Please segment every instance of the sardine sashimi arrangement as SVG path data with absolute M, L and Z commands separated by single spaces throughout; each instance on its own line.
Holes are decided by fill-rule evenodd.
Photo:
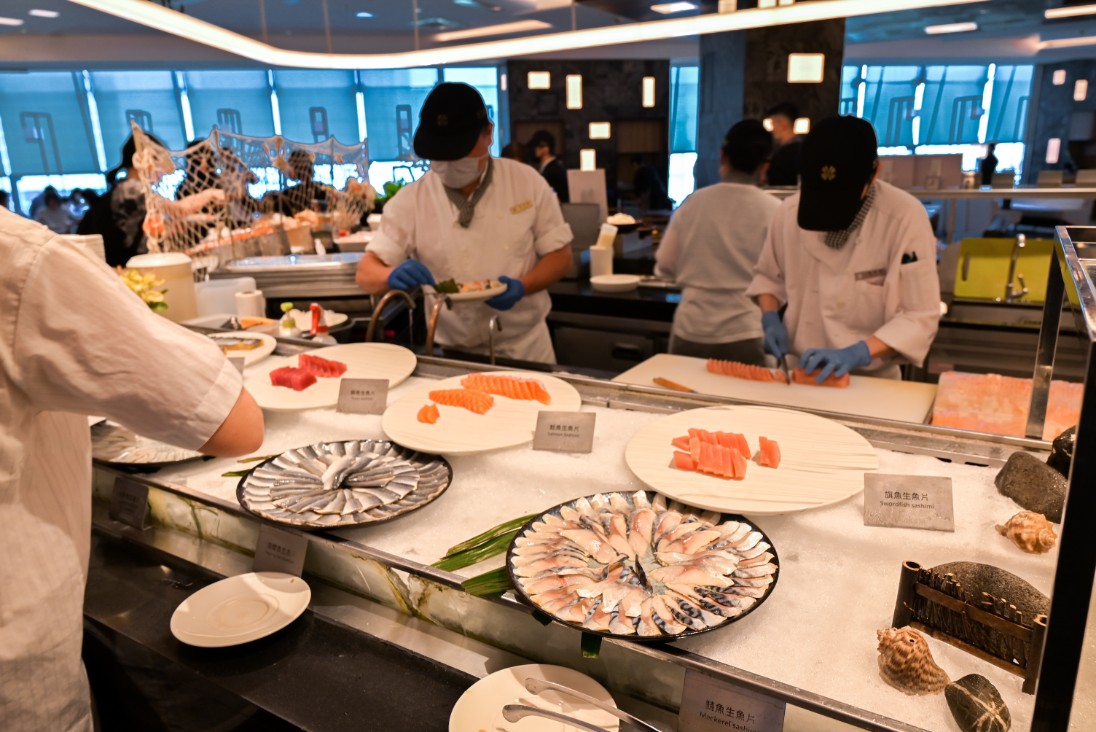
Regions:
M 707 362 L 707 371 L 720 375 L 762 382 L 768 382 L 787 383 L 787 378 L 781 370 L 732 361 L 710 358 Z M 807 373 L 800 367 L 791 370 L 793 384 L 837 387 L 844 388 L 849 386 L 851 382 L 848 374 L 838 377 L 831 375 L 820 384 L 816 381 L 817 375 Z
M 530 602 L 557 619 L 599 633 L 625 637 L 655 638 L 702 632 L 725 624 L 749 611 L 771 591 L 778 570 L 775 554 L 763 534 L 744 520 L 723 520 L 721 513 L 698 512 L 653 493 L 642 492 L 599 494 L 567 503 L 531 522 L 514 540 L 507 560 L 517 588 Z
M 534 400 L 546 405 L 551 403 L 551 396 L 541 381 L 531 378 L 526 378 L 509 375 L 498 375 L 487 373 L 473 373 L 463 378 L 460 383 L 466 388 L 478 390 L 486 393 L 505 397 L 517 400 Z
M 337 378 L 342 376 L 347 370 L 347 365 L 342 362 L 311 355 L 304 353 L 298 354 L 299 367 L 304 370 L 320 378 Z
M 241 481 L 237 491 L 239 502 L 247 509 L 270 519 L 301 526 L 330 526 L 353 525 L 385 520 L 422 506 L 437 497 L 449 484 L 451 472 L 447 463 L 439 457 L 417 453 L 385 441 L 351 440 L 343 442 L 321 443 L 291 450 L 259 466 Z
M 269 375 L 273 386 L 278 386 L 290 388 L 296 391 L 302 391 L 317 382 L 317 377 L 313 374 L 301 368 L 290 366 L 285 366 L 272 370 Z

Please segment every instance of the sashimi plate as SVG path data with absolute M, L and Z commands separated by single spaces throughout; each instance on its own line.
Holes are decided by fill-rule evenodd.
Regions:
M 576 411 L 581 407 L 581 397 L 575 388 L 561 379 L 537 372 L 501 371 L 484 373 L 489 375 L 540 381 L 550 398 L 547 404 L 534 400 L 521 400 L 493 394 L 493 407 L 484 414 L 478 414 L 461 407 L 438 404 L 439 416 L 435 424 L 420 422 L 418 416 L 420 409 L 432 403 L 428 393 L 437 390 L 460 389 L 466 376 L 458 376 L 430 383 L 410 393 L 388 407 L 382 418 L 382 428 L 387 437 L 396 443 L 415 450 L 446 455 L 472 454 L 524 444 L 532 440 L 539 410 Z
M 328 347 L 304 352 L 310 355 L 344 363 L 348 370 L 339 378 L 319 378 L 317 382 L 301 391 L 281 386 L 273 386 L 269 373 L 281 367 L 298 365 L 298 356 L 270 359 L 256 372 L 246 377 L 245 386 L 262 408 L 273 411 L 291 411 L 334 407 L 338 400 L 341 378 L 352 378 L 387 379 L 391 388 L 404 381 L 415 369 L 417 361 L 416 355 L 405 347 L 385 343 L 358 343 Z
M 467 284 L 460 284 L 461 291 L 454 293 L 444 293 L 434 290 L 435 297 L 448 297 L 452 302 L 479 301 L 486 300 L 503 293 L 507 290 L 507 285 L 497 280 L 487 280 L 485 285 L 477 289 L 463 289 L 470 286 Z M 470 283 L 476 285 L 480 283 Z
M 237 499 L 246 510 L 269 520 L 302 528 L 328 528 L 354 526 L 387 521 L 427 505 L 441 495 L 451 483 L 452 469 L 443 458 L 411 451 L 386 441 L 372 440 L 351 440 L 315 444 L 287 451 L 260 464 L 240 481 L 237 488 Z
M 203 457 L 199 452 L 182 448 L 141 436 L 122 426 L 108 421 L 100 421 L 91 426 L 92 457 L 99 462 L 125 466 L 142 466 L 151 467 L 193 460 Z
M 516 535 L 508 551 L 507 567 L 515 589 L 526 601 L 559 622 L 587 633 L 639 641 L 665 641 L 714 630 L 747 616 L 769 597 L 778 579 L 779 565 L 775 548 L 763 532 L 743 517 L 693 509 L 654 493 L 641 491 L 597 494 L 563 503 L 526 524 Z
M 261 333 L 210 333 L 206 336 L 215 341 L 227 357 L 243 357 L 245 366 L 249 366 L 260 361 L 273 353 L 277 345 L 276 339 L 269 335 Z
M 649 423 L 636 432 L 625 448 L 625 461 L 634 474 L 653 489 L 683 503 L 709 510 L 750 515 L 767 515 L 789 513 L 824 507 L 850 498 L 863 490 L 864 473 L 878 469 L 878 455 L 866 439 L 844 425 L 812 414 L 765 407 L 728 405 L 679 412 Z M 690 428 L 741 433 L 756 453 L 761 435 L 778 443 L 782 461 L 777 468 L 762 467 L 748 458 L 746 476 L 743 480 L 726 479 L 674 468 L 672 439 L 687 434 Z

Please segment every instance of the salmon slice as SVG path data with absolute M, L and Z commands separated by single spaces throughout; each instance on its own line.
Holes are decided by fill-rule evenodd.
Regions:
M 462 379 L 461 384 L 467 388 L 519 400 L 534 400 L 547 405 L 551 403 L 551 397 L 543 383 L 536 379 L 511 376 L 479 373 L 469 375 Z
M 713 358 L 707 360 L 707 370 L 715 374 L 762 382 L 786 381 L 782 372 L 768 368 L 744 363 Z
M 681 436 L 672 439 L 671 444 L 680 450 L 688 452 L 690 450 L 689 443 L 689 437 L 685 436 Z
M 444 405 L 465 408 L 477 414 L 484 414 L 493 407 L 494 401 L 492 396 L 484 392 L 472 389 L 458 388 L 460 389 L 448 389 L 436 390 L 429 392 L 429 400 Z
M 696 464 L 689 453 L 678 451 L 673 452 L 673 466 L 678 469 L 689 471 L 696 471 Z
M 436 405 L 431 403 L 423 406 L 419 411 L 417 415 L 417 420 L 422 423 L 435 424 L 440 416 L 440 413 Z
M 780 450 L 777 442 L 762 436 L 759 439 L 760 445 L 758 459 L 758 464 L 762 466 L 774 468 L 778 467 L 780 460 Z
M 808 374 L 801 368 L 798 367 L 793 370 L 792 377 L 793 383 L 817 386 L 824 386 L 844 388 L 850 386 L 850 375 L 846 374 L 840 377 L 830 376 L 819 385 L 816 381 L 816 373 Z
M 321 378 L 335 378 L 340 377 L 346 372 L 348 367 L 345 363 L 311 355 L 304 353 L 298 355 L 299 368 Z
M 742 480 L 746 477 L 747 459 L 742 453 L 733 449 L 729 450 L 733 462 L 734 472 L 733 478 L 737 480 Z

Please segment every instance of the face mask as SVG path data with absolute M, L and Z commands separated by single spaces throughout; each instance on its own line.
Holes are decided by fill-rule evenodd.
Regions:
M 451 188 L 461 188 L 470 184 L 481 176 L 480 162 L 486 155 L 478 157 L 466 157 L 453 161 L 432 161 L 430 169 L 440 175 L 445 186 Z

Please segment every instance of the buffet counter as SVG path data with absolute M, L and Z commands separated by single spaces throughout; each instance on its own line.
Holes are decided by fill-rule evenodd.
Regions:
M 873 730 L 953 730 L 954 722 L 942 696 L 909 696 L 883 683 L 876 661 L 877 629 L 890 628 L 902 563 L 911 560 L 927 567 L 954 561 L 982 562 L 1009 570 L 1050 595 L 1058 550 L 1043 555 L 1023 554 L 993 529 L 1020 509 L 994 488 L 994 476 L 1014 450 L 1046 451 L 1046 442 L 991 436 L 869 418 L 842 418 L 838 420 L 867 439 L 879 460 L 879 473 L 950 479 L 954 489 L 955 532 L 864 526 L 862 494 L 827 507 L 795 513 L 749 517 L 769 538 L 779 554 L 780 578 L 770 597 L 756 611 L 723 628 L 670 643 L 642 643 L 606 638 L 596 658 L 583 657 L 580 632 L 555 622 L 545 624 L 511 591 L 496 599 L 479 598 L 462 591 L 461 580 L 504 565 L 501 556 L 453 573 L 431 567 L 450 547 L 500 523 L 594 493 L 645 489 L 624 460 L 625 447 L 637 431 L 670 413 L 730 402 L 724 399 L 556 373 L 581 394 L 581 410 L 597 415 L 593 450 L 590 454 L 536 452 L 527 445 L 450 458 L 452 484 L 436 501 L 389 522 L 365 527 L 310 532 L 306 577 L 311 585 L 339 590 L 383 606 L 392 623 L 362 626 L 362 631 L 413 650 L 418 626 L 448 630 L 447 643 L 481 644 L 535 660 L 572 667 L 602 681 L 627 708 L 632 697 L 654 707 L 634 706 L 672 730 L 687 674 L 698 673 L 788 704 L 785 730 L 821 730 L 838 721 Z M 133 475 L 99 464 L 95 472 L 95 498 L 106 502 L 121 474 L 150 486 L 149 503 L 154 529 L 144 532 L 124 528 L 97 512 L 97 526 L 132 541 L 154 540 L 164 550 L 201 566 L 209 556 L 230 553 L 242 558 L 254 551 L 260 520 L 242 509 L 236 497 L 238 478 L 221 475 L 248 467 L 230 459 L 210 459 L 165 466 L 153 474 Z M 268 413 L 263 456 L 322 441 L 384 437 L 380 417 L 316 410 Z M 953 679 L 976 672 L 994 683 L 1010 709 L 1015 730 L 1030 728 L 1035 697 L 1021 692 L 1022 678 L 945 644 L 932 641 L 932 654 Z M 389 391 L 389 405 L 430 381 L 482 370 L 480 365 L 422 357 L 410 379 Z M 1078 692 L 1072 715 L 1077 729 L 1096 727 L 1096 686 Z M 463 669 L 480 676 L 499 667 L 480 662 Z

